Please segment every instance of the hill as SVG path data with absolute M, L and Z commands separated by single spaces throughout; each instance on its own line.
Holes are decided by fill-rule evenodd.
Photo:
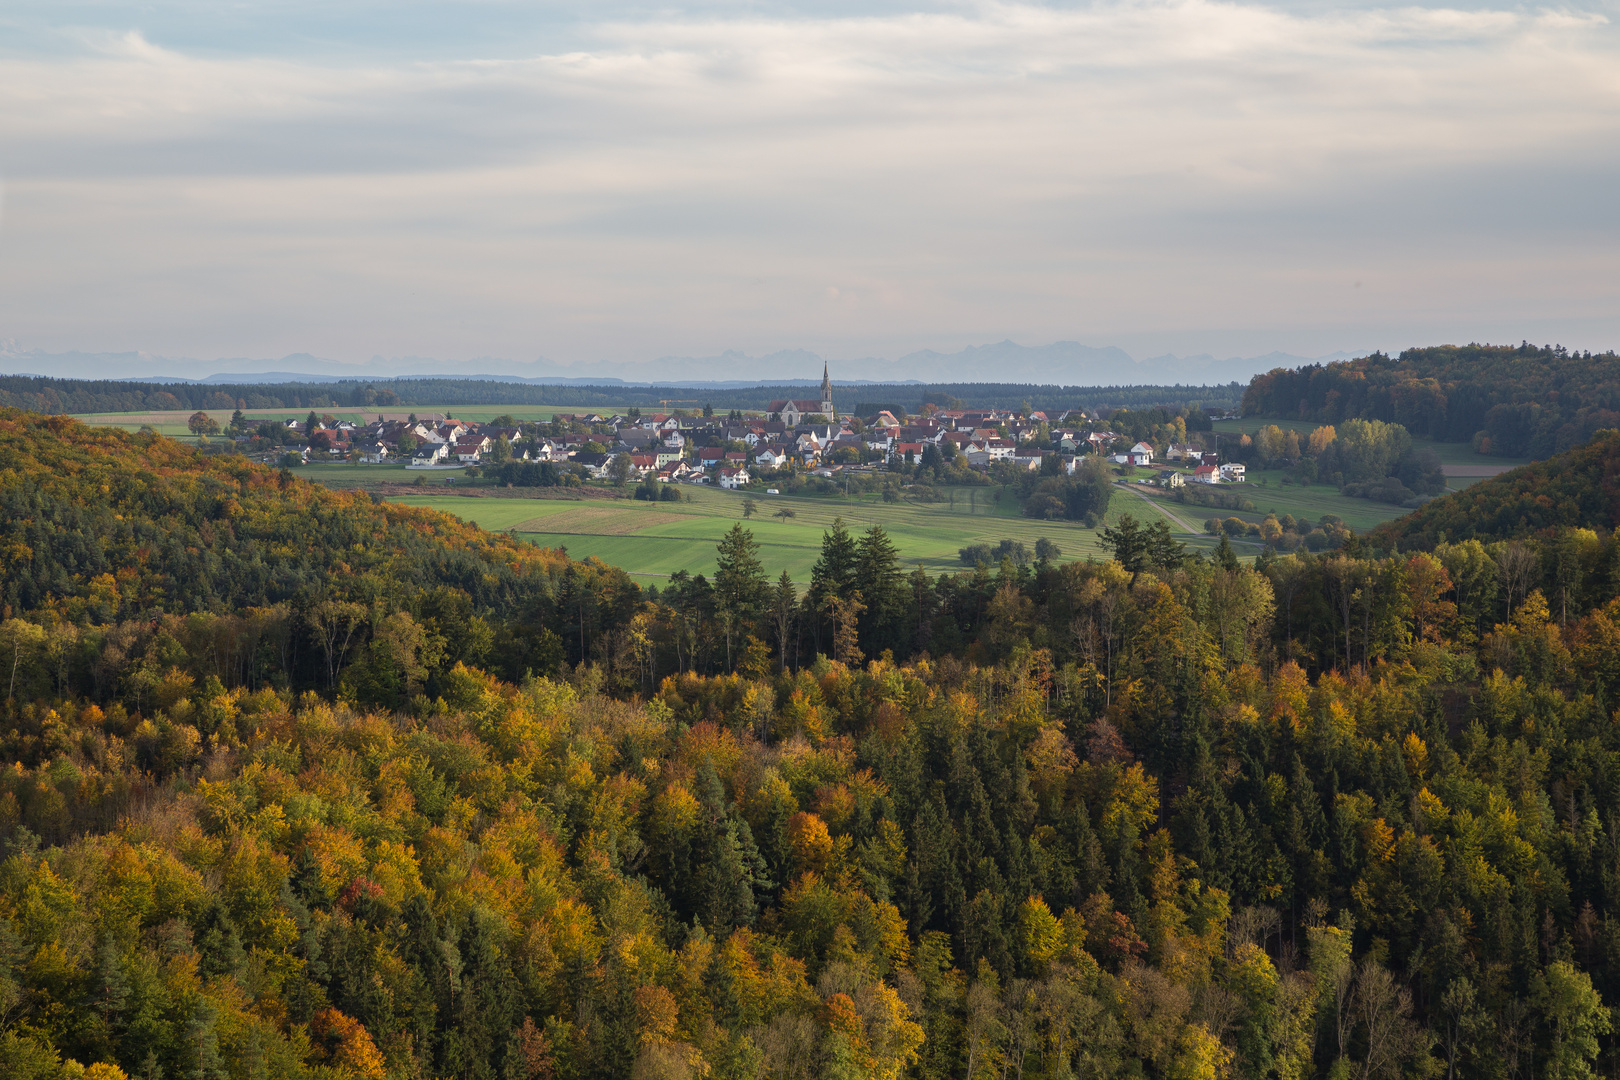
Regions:
M 0 410 L 0 597 L 5 617 L 120 627 L 184 615 L 200 627 L 217 618 L 245 620 L 255 627 L 252 646 L 234 645 L 229 666 L 252 685 L 262 669 L 294 688 L 332 688 L 346 658 L 370 641 L 394 611 L 407 611 L 433 639 L 426 646 L 446 667 L 480 640 L 488 644 L 486 663 L 521 678 L 535 645 L 533 625 L 560 621 L 556 607 L 586 589 L 593 599 L 566 620 L 582 642 L 639 600 L 639 589 L 617 569 L 571 562 L 567 557 L 433 511 L 383 503 L 362 492 L 336 492 L 232 455 L 208 457 L 178 441 L 11 410 Z
M 1598 430 L 1620 426 L 1620 353 L 1574 353 L 1559 347 L 1525 345 L 1517 346 L 1466 345 L 1407 349 L 1394 359 L 1381 353 L 1346 361 L 1275 370 L 1254 377 L 1243 397 L 1243 414 L 1335 424 L 1354 418 L 1402 424 L 1414 437 L 1450 442 L 1473 442 L 1480 453 L 1541 458 L 1581 443 Z
M 1534 464 L 1521 467 L 1434 500 L 1411 513 L 1377 528 L 1369 537 L 1376 546 L 1430 549 L 1445 541 L 1514 539 L 1576 528 L 1612 530 L 1620 521 L 1620 433 L 1610 430 L 1599 432 L 1591 442 Z

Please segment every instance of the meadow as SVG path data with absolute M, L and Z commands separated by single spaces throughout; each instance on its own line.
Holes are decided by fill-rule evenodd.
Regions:
M 811 568 L 819 555 L 822 535 L 840 515 L 853 532 L 881 524 L 896 546 L 906 567 L 924 566 L 932 573 L 963 569 L 958 549 L 973 544 L 1016 540 L 1032 550 L 1037 539 L 1046 538 L 1058 545 L 1063 561 L 1108 557 L 1096 531 L 1071 522 L 1030 520 L 1020 516 L 1010 488 L 995 502 L 996 488 L 944 488 L 939 503 L 883 502 L 879 496 L 753 496 L 759 510 L 745 523 L 760 544 L 762 561 L 773 578 L 785 569 L 796 583 L 808 583 Z M 441 510 L 494 531 L 508 531 L 542 546 L 565 548 L 572 558 L 596 557 L 640 576 L 666 576 L 677 571 L 713 574 L 717 540 L 743 517 L 743 493 L 682 486 L 690 501 L 653 503 L 613 499 L 526 499 L 473 494 L 426 493 L 397 496 L 395 502 Z M 1132 491 L 1119 490 L 1108 514 L 1112 523 L 1126 513 L 1152 521 L 1156 512 Z M 1209 539 L 1185 534 L 1179 537 L 1196 547 L 1209 547 Z M 777 517 L 784 508 L 794 516 Z

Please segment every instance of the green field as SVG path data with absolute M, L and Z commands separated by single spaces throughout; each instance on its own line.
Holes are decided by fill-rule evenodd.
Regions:
M 1094 531 L 1073 523 L 1037 521 L 1020 517 L 1011 490 L 996 504 L 993 488 L 957 488 L 955 510 L 947 488 L 942 503 L 884 503 L 877 495 L 857 498 L 754 495 L 760 510 L 746 525 L 760 542 L 762 559 L 773 578 L 785 568 L 793 580 L 805 584 L 819 552 L 822 534 L 839 515 L 854 532 L 880 523 L 893 540 L 907 569 L 921 564 L 933 572 L 962 569 L 957 550 L 971 544 L 1014 539 L 1031 548 L 1041 536 L 1056 542 L 1065 560 L 1107 556 Z M 650 503 L 627 500 L 523 499 L 430 494 L 401 496 L 395 501 L 445 511 L 492 530 L 509 530 L 539 545 L 565 548 L 573 558 L 594 556 L 635 574 L 663 576 L 679 570 L 709 574 L 714 570 L 716 542 L 742 515 L 742 493 L 684 486 L 692 502 Z M 1128 512 L 1151 521 L 1155 512 L 1132 493 L 1121 491 L 1112 503 L 1111 521 Z M 781 507 L 793 510 L 795 517 L 784 520 L 771 516 Z
M 1290 475 L 1287 470 L 1265 470 L 1249 469 L 1245 483 L 1221 488 L 1239 494 L 1254 504 L 1255 512 L 1236 515 L 1251 520 L 1257 520 L 1274 511 L 1279 517 L 1286 514 L 1315 523 L 1325 514 L 1336 515 L 1357 532 L 1363 531 L 1409 512 L 1402 507 L 1343 495 L 1333 485 L 1313 484 L 1307 487 L 1291 483 L 1284 486 L 1282 480 Z M 1187 505 L 1177 508 L 1190 517 L 1195 515 L 1200 525 L 1211 516 L 1227 517 L 1231 512 L 1216 508 Z

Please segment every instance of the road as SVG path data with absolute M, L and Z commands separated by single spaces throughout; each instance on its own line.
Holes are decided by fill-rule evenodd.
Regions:
M 1149 496 L 1133 487 L 1127 487 L 1128 491 L 1160 513 L 1175 527 L 1186 533 L 1199 537 L 1207 537 L 1201 527 L 1190 525 L 1167 507 L 1158 499 Z M 1245 538 L 1231 538 L 1231 543 L 1260 547 L 1265 545 Z

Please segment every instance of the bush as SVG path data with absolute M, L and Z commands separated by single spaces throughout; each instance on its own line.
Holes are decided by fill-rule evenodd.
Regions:
M 1201 483 L 1183 485 L 1183 487 L 1172 490 L 1171 497 L 1180 503 L 1247 512 L 1254 511 L 1254 504 L 1235 491 Z
M 1417 499 L 1417 495 L 1395 476 L 1388 476 L 1375 480 L 1346 484 L 1341 493 L 1349 496 L 1398 505 L 1404 505 Z
M 553 462 L 530 462 L 511 461 L 490 469 L 491 474 L 497 482 L 518 487 L 543 487 L 556 486 L 565 482 L 563 472 Z
M 959 549 L 959 559 L 965 564 L 971 566 L 983 565 L 990 566 L 997 566 L 1005 559 L 1010 559 L 1017 566 L 1026 565 L 1030 560 L 1030 549 L 1021 542 L 1009 539 L 1005 539 L 994 545 L 984 543 L 972 545 Z M 1056 546 L 1049 541 L 1043 541 L 1050 544 L 1055 553 Z

